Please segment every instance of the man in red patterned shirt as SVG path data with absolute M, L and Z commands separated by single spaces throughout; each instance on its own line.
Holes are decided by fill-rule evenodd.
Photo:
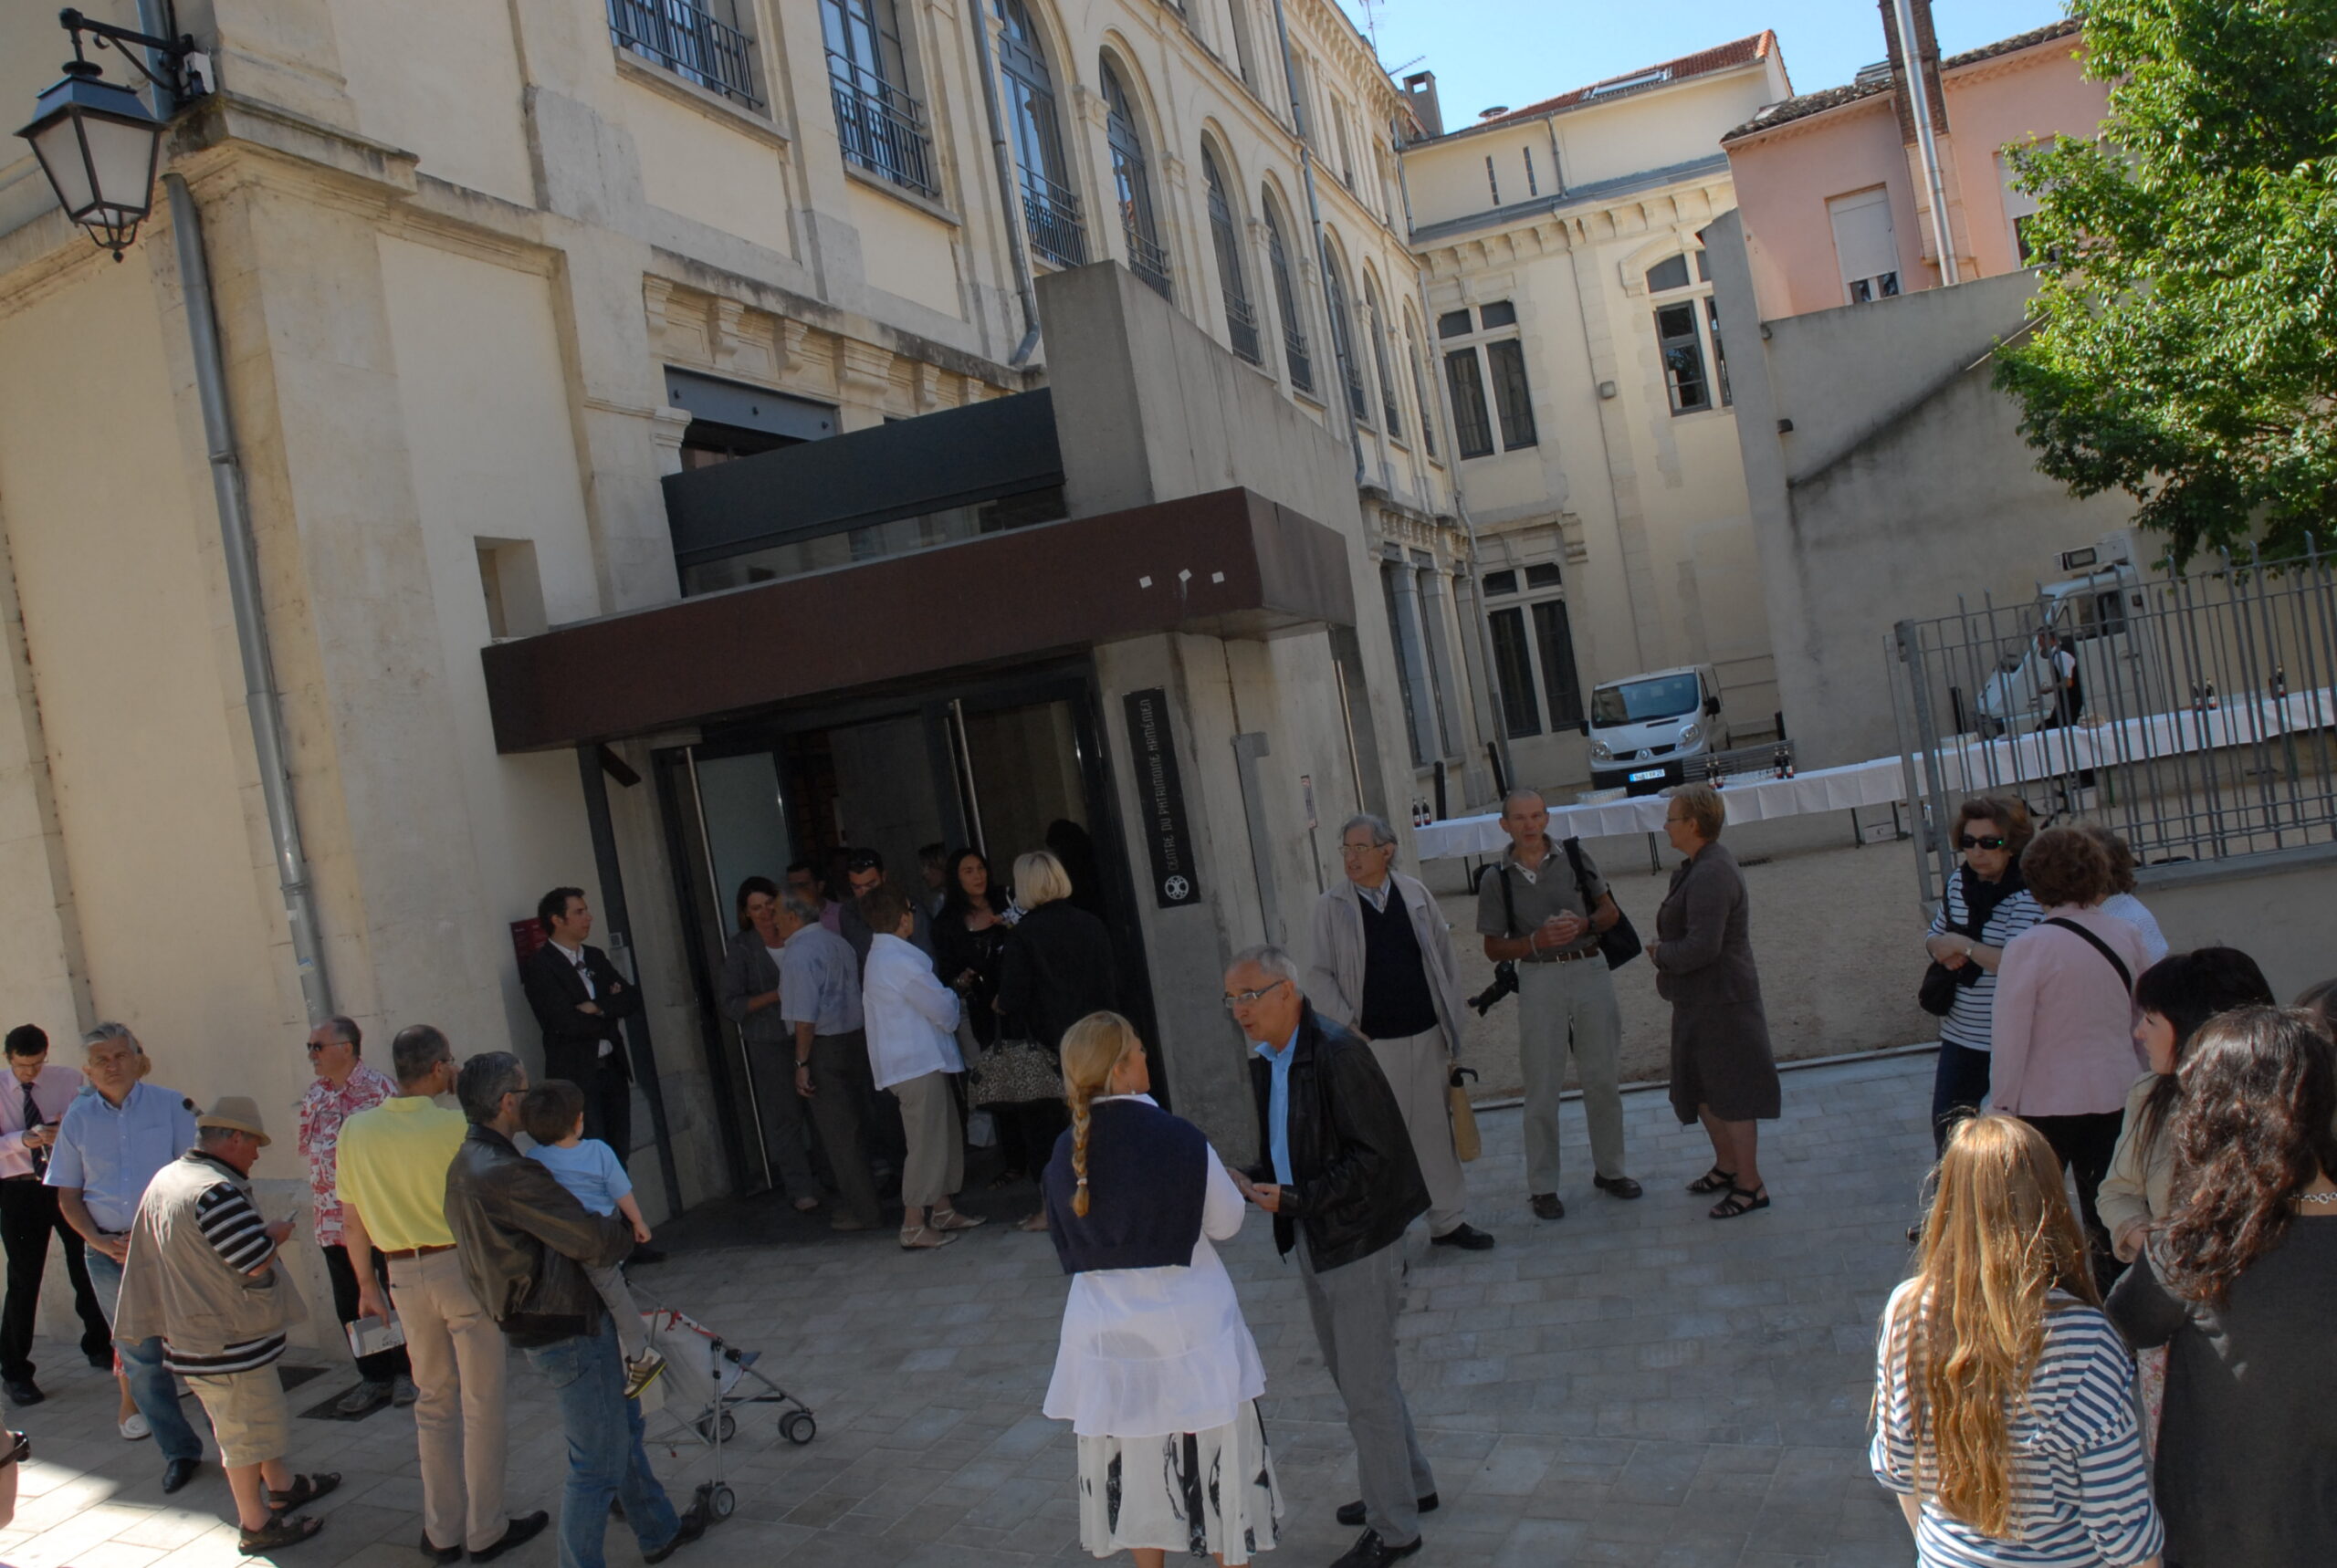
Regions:
M 399 1089 L 388 1076 L 362 1061 L 362 1030 L 351 1019 L 337 1016 L 313 1029 L 306 1045 L 316 1077 L 300 1101 L 298 1145 L 308 1164 L 312 1192 L 315 1235 L 326 1260 L 337 1315 L 345 1327 L 360 1316 L 358 1281 L 344 1242 L 342 1212 L 337 1188 L 337 1154 L 341 1127 L 349 1116 L 398 1096 Z M 362 1416 L 393 1399 L 400 1407 L 413 1404 L 416 1394 L 404 1348 L 393 1348 L 357 1358 L 362 1382 L 339 1402 L 335 1410 L 345 1417 Z M 383 1295 L 387 1293 L 386 1261 L 377 1252 L 373 1259 Z

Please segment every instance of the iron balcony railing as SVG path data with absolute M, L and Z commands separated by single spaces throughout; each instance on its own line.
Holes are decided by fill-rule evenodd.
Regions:
M 1042 259 L 1062 267 L 1082 267 L 1086 261 L 1084 222 L 1077 195 L 1027 167 L 1022 173 L 1026 225 L 1032 248 Z
M 765 103 L 758 88 L 753 38 L 707 14 L 695 0 L 607 0 L 611 29 L 615 46 L 646 57 L 694 83 L 759 110 Z
M 1308 344 L 1305 335 L 1286 320 L 1283 332 L 1286 357 L 1294 386 L 1311 393 L 1314 390 L 1314 381 Z
M 931 142 L 922 107 L 910 95 L 832 50 L 828 57 L 834 116 L 844 159 L 896 184 L 930 197 L 938 197 L 939 190 L 934 175 Z
M 1142 279 L 1165 298 L 1172 298 L 1171 292 L 1168 254 L 1166 249 L 1140 230 L 1131 216 L 1124 217 L 1124 234 L 1128 249 L 1130 268 Z
M 1253 364 L 1263 363 L 1261 337 L 1254 311 L 1247 300 L 1237 297 L 1229 297 L 1225 304 L 1231 345 L 1238 356 Z

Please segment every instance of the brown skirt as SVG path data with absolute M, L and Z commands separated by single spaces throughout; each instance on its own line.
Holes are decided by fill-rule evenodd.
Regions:
M 1781 1094 L 1763 1009 L 1758 1002 L 1697 1008 L 1672 1008 L 1670 1099 L 1682 1124 L 1696 1122 L 1700 1106 L 1724 1122 L 1778 1118 Z

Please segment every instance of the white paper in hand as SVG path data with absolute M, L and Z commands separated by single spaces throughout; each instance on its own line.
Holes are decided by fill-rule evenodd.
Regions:
M 360 1358 L 403 1346 L 407 1339 L 399 1322 L 393 1315 L 386 1319 L 370 1316 L 360 1317 L 347 1325 L 347 1335 L 353 1355 Z

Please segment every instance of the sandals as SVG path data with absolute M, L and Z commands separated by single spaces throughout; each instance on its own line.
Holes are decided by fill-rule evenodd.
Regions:
M 934 1209 L 929 1215 L 929 1223 L 932 1228 L 945 1232 L 954 1233 L 970 1229 L 988 1222 L 985 1217 L 968 1216 L 953 1209 Z
M 293 1487 L 280 1491 L 270 1489 L 267 1500 L 270 1510 L 280 1514 L 293 1511 L 336 1490 L 341 1479 L 338 1473 L 330 1472 L 295 1475 Z
M 1715 1165 L 1706 1175 L 1686 1185 L 1685 1190 L 1691 1194 L 1704 1195 L 1733 1189 L 1735 1173 L 1725 1172 Z
M 1716 1219 L 1728 1219 L 1770 1207 L 1770 1199 L 1764 1186 L 1756 1191 L 1747 1191 L 1732 1185 L 1724 1199 L 1708 1211 L 1708 1217 Z
M 238 1548 L 240 1555 L 250 1557 L 296 1545 L 311 1538 L 322 1528 L 322 1518 L 303 1515 L 295 1517 L 278 1515 L 259 1530 L 244 1529 L 240 1531 Z

